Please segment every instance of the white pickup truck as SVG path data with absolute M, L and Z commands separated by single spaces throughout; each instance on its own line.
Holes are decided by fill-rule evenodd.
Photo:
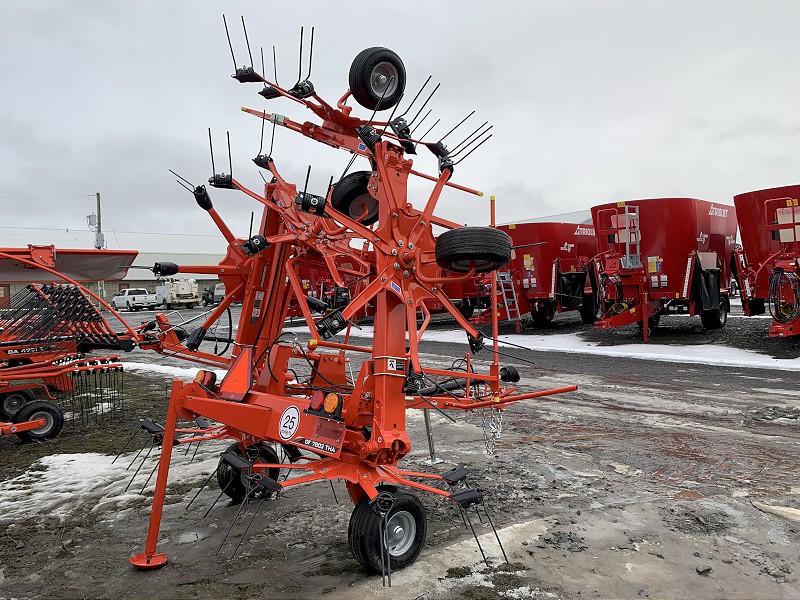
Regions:
M 158 303 L 156 294 L 148 293 L 147 289 L 139 288 L 130 288 L 122 290 L 112 298 L 111 303 L 116 310 L 124 310 L 133 311 L 143 309 L 154 309 Z

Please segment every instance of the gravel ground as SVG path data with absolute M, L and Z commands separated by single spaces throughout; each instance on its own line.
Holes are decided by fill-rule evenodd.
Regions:
M 170 375 L 127 370 L 125 388 L 127 418 L 67 428 L 57 440 L 42 444 L 20 444 L 11 436 L 0 440 L 0 598 L 288 598 L 385 596 L 395 598 L 539 598 L 614 597 L 799 598 L 800 494 L 795 471 L 800 458 L 800 394 L 795 372 L 680 364 L 622 358 L 509 349 L 522 375 L 521 390 L 531 391 L 575 383 L 579 391 L 518 404 L 506 411 L 494 454 L 486 454 L 482 416 L 478 413 L 459 415 L 455 424 L 432 412 L 436 452 L 446 463 L 430 468 L 421 414 L 412 410 L 407 417 L 414 450 L 404 462 L 411 469 L 443 471 L 458 463 L 472 471 L 471 483 L 485 488 L 509 561 L 505 564 L 496 541 L 484 524 L 478 527 L 490 565 L 484 563 L 474 541 L 449 502 L 422 495 L 430 526 L 426 546 L 415 565 L 394 574 L 391 591 L 363 572 L 347 548 L 347 524 L 351 509 L 342 485 L 292 487 L 277 500 L 264 503 L 246 537 L 244 531 L 253 508 L 223 544 L 224 533 L 240 507 L 219 502 L 206 518 L 201 517 L 219 492 L 206 487 L 190 511 L 184 508 L 213 469 L 224 443 L 208 443 L 196 456 L 175 454 L 159 545 L 171 557 L 168 566 L 156 572 L 137 573 L 126 560 L 143 545 L 153 484 L 144 482 L 157 457 L 150 456 L 128 492 L 123 491 L 138 463 L 126 470 L 136 453 L 127 452 L 114 466 L 111 461 L 131 432 L 133 418 L 145 415 L 162 422 Z M 768 320 L 732 317 L 727 328 L 708 333 L 695 318 L 665 317 L 652 339 L 662 344 L 726 344 L 781 358 L 797 358 L 800 348 L 796 341 L 767 338 Z M 606 331 L 591 330 L 565 312 L 546 330 L 523 329 L 523 334 L 580 333 L 585 339 L 604 344 L 639 344 L 635 327 Z M 422 348 L 424 364 L 444 366 L 465 352 L 464 344 L 427 343 Z M 72 453 L 90 453 L 93 474 L 75 469 Z M 124 360 L 180 365 L 136 350 Z M 79 492 L 63 493 L 60 487 L 77 477 L 87 479 Z M 435 329 L 452 326 L 440 319 Z

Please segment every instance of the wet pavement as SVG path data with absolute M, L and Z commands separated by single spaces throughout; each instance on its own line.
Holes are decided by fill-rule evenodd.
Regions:
M 288 489 L 279 499 L 263 503 L 236 556 L 232 556 L 254 509 L 215 555 L 239 506 L 219 504 L 203 520 L 202 516 L 218 492 L 206 488 L 198 498 L 199 509 L 183 510 L 215 465 L 221 445 L 207 444 L 190 464 L 191 455 L 175 457 L 160 545 L 171 560 L 161 571 L 140 574 L 127 564 L 127 556 L 142 549 L 153 484 L 142 494 L 122 493 L 131 473 L 108 464 L 132 428 L 126 424 L 65 431 L 60 439 L 35 447 L 0 438 L 1 501 L 22 486 L 37 489 L 37 475 L 46 469 L 36 460 L 54 453 L 98 451 L 97 467 L 109 470 L 105 485 L 83 491 L 82 502 L 28 508 L 24 518 L 4 519 L 0 504 L 0 597 L 205 598 L 346 598 L 369 596 L 400 598 L 543 598 L 611 597 L 800 598 L 800 483 L 797 478 L 800 449 L 800 379 L 798 372 L 674 363 L 626 358 L 505 348 L 502 363 L 514 364 L 522 373 L 521 392 L 577 384 L 576 392 L 521 402 L 506 410 L 493 454 L 487 454 L 483 426 L 488 414 L 457 414 L 455 424 L 432 411 L 436 455 L 446 462 L 430 468 L 421 413 L 409 410 L 408 425 L 414 448 L 403 464 L 409 468 L 442 472 L 457 463 L 471 469 L 471 484 L 484 488 L 508 558 L 506 565 L 489 528 L 477 525 L 490 568 L 450 502 L 422 495 L 430 523 L 426 546 L 415 565 L 393 574 L 392 590 L 382 587 L 380 577 L 365 575 L 347 549 L 347 525 L 351 509 L 343 485 L 319 484 Z M 732 317 L 727 328 L 712 332 L 703 330 L 698 318 L 665 317 L 653 339 L 660 344 L 720 344 L 783 358 L 798 358 L 798 341 L 767 339 L 768 320 Z M 129 371 L 126 375 L 127 411 L 159 418 L 169 375 Z M 611 331 L 589 330 L 570 314 L 560 314 L 546 331 L 523 330 L 527 334 L 574 333 L 605 344 L 637 344 L 634 327 Z M 465 353 L 466 344 L 424 343 L 423 365 L 446 366 Z M 124 360 L 160 363 L 161 359 L 136 350 Z M 23 482 L 13 478 L 33 465 L 36 470 Z M 59 467 L 68 478 L 69 463 Z

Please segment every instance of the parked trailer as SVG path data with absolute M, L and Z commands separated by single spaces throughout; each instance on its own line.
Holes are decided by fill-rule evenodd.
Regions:
M 662 315 L 672 312 L 700 315 L 703 324 L 708 330 L 725 326 L 730 308 L 730 260 L 735 246 L 736 232 L 736 212 L 734 207 L 690 198 L 659 198 L 603 204 L 592 208 L 592 215 L 597 237 L 599 254 L 594 262 L 597 306 L 600 318 L 595 327 L 605 329 L 639 323 L 645 341 L 649 339 L 650 329 L 657 326 Z
M 587 275 L 591 259 L 597 254 L 597 242 L 593 225 L 588 223 L 543 222 L 530 222 L 504 225 L 497 227 L 510 235 L 514 250 L 506 277 L 515 288 L 512 298 L 506 289 L 503 301 L 516 300 L 520 312 L 530 312 L 535 327 L 544 327 L 552 320 L 556 312 L 579 310 L 584 323 L 593 323 L 595 319 L 590 279 Z
M 734 259 L 731 266 L 740 288 L 744 315 L 749 316 L 763 314 L 768 306 L 773 319 L 769 332 L 769 337 L 786 337 L 800 334 L 800 228 L 800 184 L 749 192 L 735 196 L 734 201 L 740 229 L 742 246 L 736 248 Z

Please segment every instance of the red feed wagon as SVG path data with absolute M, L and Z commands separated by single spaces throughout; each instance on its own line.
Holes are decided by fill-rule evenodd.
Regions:
M 763 314 L 768 303 L 773 322 L 768 332 L 771 337 L 785 337 L 800 334 L 800 224 L 800 184 L 744 193 L 734 197 L 741 235 L 742 246 L 737 248 L 732 266 L 734 275 L 740 284 L 744 314 L 748 316 Z
M 729 310 L 730 260 L 735 246 L 736 230 L 736 212 L 733 207 L 691 198 L 660 198 L 610 203 L 593 207 L 592 212 L 600 253 L 594 262 L 597 280 L 597 309 L 601 317 L 595 326 L 603 329 L 639 323 L 645 340 L 649 339 L 649 330 L 657 325 L 661 315 L 670 312 L 701 316 L 704 327 L 713 329 L 725 326 Z
M 555 222 L 526 222 L 498 226 L 511 237 L 514 251 L 508 270 L 508 278 L 514 287 L 514 294 L 521 313 L 530 311 L 535 327 L 542 327 L 549 323 L 557 312 L 580 310 L 582 319 L 585 323 L 592 323 L 595 319 L 592 297 L 592 287 L 588 276 L 590 260 L 597 254 L 597 242 L 593 225 L 589 222 L 577 223 Z

